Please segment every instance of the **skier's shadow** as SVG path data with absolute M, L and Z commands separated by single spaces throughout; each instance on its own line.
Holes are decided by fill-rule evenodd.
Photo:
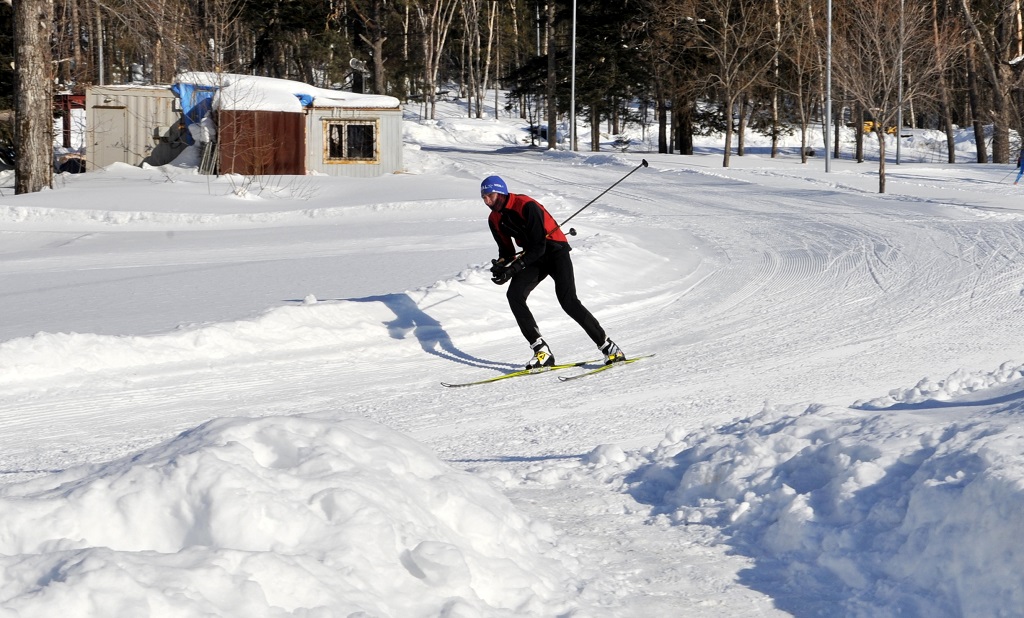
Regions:
M 425 352 L 455 362 L 475 367 L 486 368 L 504 371 L 519 369 L 517 365 L 502 363 L 476 357 L 466 353 L 457 347 L 439 322 L 424 311 L 406 294 L 388 294 L 368 297 L 342 299 L 352 302 L 379 302 L 395 313 L 395 319 L 384 323 L 391 337 L 398 340 L 406 339 L 410 333 L 416 338 Z

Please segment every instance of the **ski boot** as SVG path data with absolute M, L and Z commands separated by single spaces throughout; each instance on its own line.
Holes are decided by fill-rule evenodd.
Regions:
M 627 360 L 624 354 L 616 344 L 609 338 L 599 347 L 600 351 L 604 354 L 604 362 L 606 365 Z
M 530 345 L 534 352 L 533 356 L 526 365 L 525 369 L 530 370 L 554 366 L 555 360 L 547 344 L 546 344 L 542 338 Z

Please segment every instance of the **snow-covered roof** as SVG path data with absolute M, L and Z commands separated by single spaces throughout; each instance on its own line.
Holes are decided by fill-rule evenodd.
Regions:
M 400 103 L 397 98 L 384 95 L 371 95 L 325 89 L 300 82 L 269 77 L 224 73 L 200 72 L 183 72 L 177 76 L 176 83 L 217 89 L 213 104 L 214 109 L 229 110 L 247 110 L 301 112 L 305 106 L 386 109 L 399 109 Z

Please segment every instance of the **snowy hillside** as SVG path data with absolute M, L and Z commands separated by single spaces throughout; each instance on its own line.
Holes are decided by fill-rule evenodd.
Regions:
M 792 144 L 775 160 L 757 142 L 723 169 L 716 139 L 691 157 L 651 153 L 638 143 L 628 152 L 547 152 L 525 146 L 525 126 L 515 119 L 466 119 L 452 102 L 435 122 L 406 113 L 406 173 L 373 179 L 205 177 L 183 163 L 150 170 L 123 166 L 57 179 L 56 190 L 0 200 L 0 617 L 86 616 L 641 617 L 680 616 L 1018 616 L 1024 606 L 1024 508 L 1024 312 L 1024 209 L 1009 167 L 972 165 L 969 139 L 956 166 L 943 164 L 933 137 L 922 131 L 903 144 L 904 162 L 889 166 L 888 195 L 877 195 L 876 164 L 839 159 L 827 175 L 820 157 L 802 166 Z M 562 220 L 635 168 L 643 158 L 650 162 L 574 219 L 573 256 L 580 297 L 628 355 L 656 356 L 566 384 L 551 373 L 456 390 L 440 386 L 514 371 L 531 355 L 485 266 L 496 253 L 478 191 L 481 177 L 499 173 L 514 192 L 531 194 Z M 541 284 L 530 303 L 559 362 L 598 358 L 586 335 L 559 310 L 549 283 Z

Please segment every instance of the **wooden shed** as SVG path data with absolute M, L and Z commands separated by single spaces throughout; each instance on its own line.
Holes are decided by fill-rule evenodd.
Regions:
M 273 111 L 223 109 L 216 111 L 218 165 L 220 173 L 235 173 L 245 175 L 302 175 L 306 173 L 305 163 L 306 151 L 305 128 L 305 114 Z
M 180 94 L 187 119 L 197 122 L 209 112 L 217 131 L 205 148 L 216 150 L 219 173 L 297 175 L 313 172 L 339 176 L 369 177 L 403 170 L 402 113 L 399 101 L 393 97 L 328 90 L 293 81 L 246 75 L 189 72 L 179 75 L 174 90 Z

